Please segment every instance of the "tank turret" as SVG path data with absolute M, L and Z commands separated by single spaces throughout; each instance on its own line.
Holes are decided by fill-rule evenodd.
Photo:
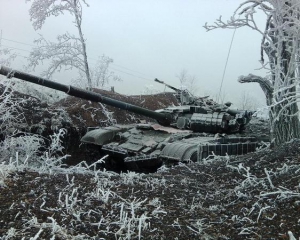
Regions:
M 253 113 L 249 111 L 242 111 L 230 109 L 231 103 L 219 104 L 210 99 L 209 100 L 209 96 L 201 97 L 196 97 L 191 94 L 188 90 L 182 90 L 169 85 L 162 81 L 156 78 L 155 81 L 175 91 L 176 91 L 176 97 L 181 105 L 182 106 L 176 107 L 172 107 L 166 108 L 162 110 L 158 110 L 158 112 L 165 113 L 169 113 L 173 116 L 173 120 L 170 125 L 177 128 L 182 129 L 189 129 L 195 132 L 224 133 L 233 133 L 243 131 L 251 119 Z
M 237 133 L 245 129 L 251 118 L 252 112 L 229 109 L 230 103 L 222 104 L 218 104 L 209 99 L 208 96 L 200 98 L 196 98 L 187 91 L 178 89 L 167 84 L 157 79 L 155 81 L 164 85 L 175 91 L 176 96 L 181 106 L 172 106 L 162 109 L 154 111 L 106 97 L 98 93 L 93 92 L 62 84 L 6 67 L 1 66 L 0 73 L 10 78 L 14 77 L 29 82 L 60 91 L 72 96 L 96 102 L 100 102 L 115 107 L 151 118 L 157 121 L 156 123 L 125 125 L 117 125 L 96 129 L 89 131 L 82 137 L 81 142 L 100 146 L 100 154 L 108 154 L 110 157 L 106 159 L 109 166 L 116 165 L 125 165 L 130 169 L 138 170 L 145 169 L 156 169 L 161 165 L 163 161 L 182 162 L 191 161 L 198 161 L 212 154 L 221 155 L 230 155 L 243 154 L 250 151 L 254 151 L 258 143 L 254 138 L 239 138 L 217 137 L 213 134 L 220 133 Z

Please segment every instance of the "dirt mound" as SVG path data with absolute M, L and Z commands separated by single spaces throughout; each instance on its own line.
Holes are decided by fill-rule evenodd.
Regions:
M 54 104 L 53 108 L 63 108 L 69 115 L 72 121 L 73 125 L 80 126 L 91 127 L 102 126 L 106 126 L 113 121 L 120 124 L 126 124 L 135 122 L 139 122 L 140 119 L 152 120 L 136 114 L 113 107 L 103 104 L 89 101 L 74 97 L 70 97 L 70 96 Z M 178 105 L 177 99 L 175 97 L 173 93 L 162 93 L 150 95 L 128 96 L 104 90 L 94 89 L 94 92 L 99 93 L 104 96 L 120 101 L 124 102 L 152 110 L 155 110 L 167 107 L 167 106 Z

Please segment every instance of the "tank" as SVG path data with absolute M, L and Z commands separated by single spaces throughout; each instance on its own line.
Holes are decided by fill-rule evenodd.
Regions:
M 110 98 L 94 92 L 85 90 L 55 82 L 16 70 L 7 67 L 1 66 L 0 73 L 10 78 L 14 77 L 23 80 L 53 89 L 64 92 L 69 95 L 95 102 L 99 102 L 116 107 L 125 111 L 129 111 L 150 118 L 155 122 L 137 124 L 123 125 L 118 124 L 106 127 L 89 129 L 86 134 L 82 137 L 81 142 L 85 144 L 89 144 L 99 146 L 100 156 L 109 155 L 106 159 L 106 168 L 117 168 L 121 166 L 131 170 L 142 171 L 154 171 L 164 163 L 197 162 L 214 155 L 238 155 L 247 153 L 255 150 L 258 144 L 256 137 L 234 137 L 229 135 L 241 132 L 245 129 L 252 116 L 252 112 L 246 111 L 241 111 L 230 109 L 230 103 L 218 104 L 208 99 L 208 96 L 200 98 L 196 98 L 186 90 L 181 90 L 167 84 L 155 78 L 156 82 L 164 85 L 175 91 L 176 96 L 180 104 L 179 106 L 172 106 L 154 111 Z

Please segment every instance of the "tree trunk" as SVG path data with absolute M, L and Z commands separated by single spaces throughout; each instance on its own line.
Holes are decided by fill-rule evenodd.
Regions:
M 297 103 L 292 103 L 292 104 L 287 107 L 288 106 L 277 105 L 271 108 L 270 114 L 270 118 L 271 128 L 270 130 L 271 140 L 275 147 L 283 143 L 291 140 L 295 138 L 300 138 L 300 127 L 298 115 L 298 108 Z M 285 107 L 284 111 L 281 107 Z
M 87 56 L 86 45 L 84 37 L 82 32 L 81 25 L 81 15 L 78 15 L 82 13 L 77 11 L 77 0 L 74 0 L 74 10 L 76 21 L 76 25 L 79 33 L 80 39 L 80 41 L 82 45 L 82 52 L 84 60 L 84 64 L 86 79 L 87 77 L 88 86 L 89 90 L 92 90 L 92 82 L 91 78 L 90 73 Z
M 291 140 L 295 138 L 300 138 L 300 126 L 298 114 L 299 109 L 298 108 L 296 100 L 296 88 L 294 87 L 276 94 L 274 97 L 274 89 L 271 82 L 267 79 L 254 75 L 250 74 L 247 76 L 241 76 L 238 81 L 242 83 L 258 82 L 260 86 L 265 94 L 267 106 L 270 107 L 269 113 L 270 131 L 270 137 L 273 145 L 276 146 L 280 145 L 280 144 Z M 273 98 L 277 97 L 277 102 L 280 94 L 287 96 L 289 96 L 292 100 L 289 101 L 286 99 L 280 103 L 274 105 Z

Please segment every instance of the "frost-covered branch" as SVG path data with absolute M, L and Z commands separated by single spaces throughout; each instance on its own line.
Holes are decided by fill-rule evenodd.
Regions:
M 11 50 L 12 49 L 7 48 L 4 48 L 0 49 L 0 67 L 1 65 L 10 66 L 11 62 L 14 61 L 17 56 L 18 55 Z M 0 46 L 1 48 L 1 44 Z
M 90 75 L 92 82 L 92 87 L 95 88 L 102 88 L 104 87 L 112 81 L 121 81 L 121 78 L 112 71 L 109 69 L 111 64 L 113 63 L 113 59 L 107 56 L 103 55 L 99 57 L 95 65 L 90 71 Z M 77 85 L 83 88 L 86 88 L 86 84 L 82 80 L 82 74 L 80 74 L 79 78 L 75 80 Z
M 270 105 L 273 94 L 273 88 L 270 82 L 267 78 L 262 78 L 262 77 L 251 74 L 247 75 L 249 76 L 241 76 L 238 78 L 238 82 L 242 83 L 246 83 L 255 82 L 259 83 L 259 84 L 264 92 L 266 97 L 268 107 Z
M 47 61 L 48 67 L 43 71 L 42 75 L 47 78 L 51 78 L 54 73 L 63 70 L 70 70 L 74 69 L 78 70 L 78 76 L 75 81 L 79 86 L 86 87 L 90 90 L 94 87 L 102 87 L 112 81 L 120 81 L 120 77 L 119 77 L 109 70 L 109 66 L 114 60 L 106 56 L 100 57 L 95 65 L 92 69 L 88 60 L 86 39 L 83 33 L 82 25 L 83 15 L 83 5 L 89 6 L 85 0 L 64 0 L 60 1 L 50 0 L 27 0 L 27 2 L 32 2 L 32 3 L 29 13 L 35 30 L 41 29 L 48 17 L 52 16 L 56 17 L 62 15 L 66 12 L 70 14 L 73 18 L 73 22 L 76 28 L 78 35 L 67 33 L 57 36 L 57 41 L 55 42 L 48 41 L 42 36 L 34 42 L 38 45 L 36 46 L 30 54 L 29 65 L 33 70 L 39 65 Z
M 33 49 L 33 50 L 30 54 L 29 61 L 29 65 L 33 70 L 41 63 L 48 60 L 50 63 L 46 70 L 42 73 L 42 77 L 51 78 L 54 73 L 66 69 L 78 69 L 80 72 L 85 73 L 84 61 L 83 52 L 81 47 L 81 43 L 76 36 L 66 33 L 57 37 L 58 42 L 48 42 L 43 36 L 34 41 L 39 45 Z
M 243 76 L 239 78 L 239 82 L 243 83 L 248 82 L 255 82 L 259 83 L 266 96 L 266 101 L 269 108 L 270 130 L 271 138 L 275 140 L 275 145 L 291 140 L 291 138 L 300 137 L 300 130 L 298 114 L 299 110 L 297 104 L 299 93 L 297 90 L 300 83 L 300 21 L 300 4 L 298 0 L 289 0 L 285 1 L 271 0 L 251 0 L 245 1 L 239 5 L 231 18 L 226 22 L 220 18 L 212 25 L 204 25 L 207 31 L 219 28 L 232 28 L 249 27 L 262 35 L 260 58 L 262 68 L 268 70 L 269 75 L 263 78 L 251 74 L 246 77 Z M 264 29 L 260 29 L 260 27 L 257 23 L 255 18 L 258 11 L 264 14 L 266 18 L 266 23 Z M 265 64 L 264 53 L 268 58 L 268 62 Z
M 65 69 L 71 69 L 74 67 L 83 73 L 90 89 L 92 88 L 89 65 L 87 57 L 86 41 L 82 29 L 82 6 L 81 2 L 87 6 L 88 6 L 85 0 L 64 0 L 60 1 L 50 0 L 32 0 L 32 4 L 29 13 L 35 30 L 41 29 L 47 18 L 51 16 L 57 17 L 65 12 L 67 12 L 73 16 L 75 27 L 77 28 L 79 37 L 76 37 L 68 33 L 58 36 L 58 43 L 52 43 L 46 44 L 47 42 L 43 38 L 39 41 L 44 43 L 36 49 L 35 48 L 30 57 L 30 65 L 34 68 L 41 62 L 44 60 L 51 60 L 50 65 L 44 73 L 44 76 L 51 77 L 56 70 L 60 71 L 62 67 Z M 27 2 L 31 2 L 31 0 L 27 0 Z
M 26 2 L 32 2 L 31 8 L 29 9 L 30 19 L 33 23 L 35 30 L 41 29 L 45 22 L 47 17 L 53 16 L 57 17 L 65 11 L 69 12 L 72 15 L 78 15 L 79 20 L 81 21 L 82 15 L 82 8 L 81 1 L 82 1 L 87 7 L 88 5 L 85 0 L 65 0 L 60 1 L 52 0 L 26 0 Z

